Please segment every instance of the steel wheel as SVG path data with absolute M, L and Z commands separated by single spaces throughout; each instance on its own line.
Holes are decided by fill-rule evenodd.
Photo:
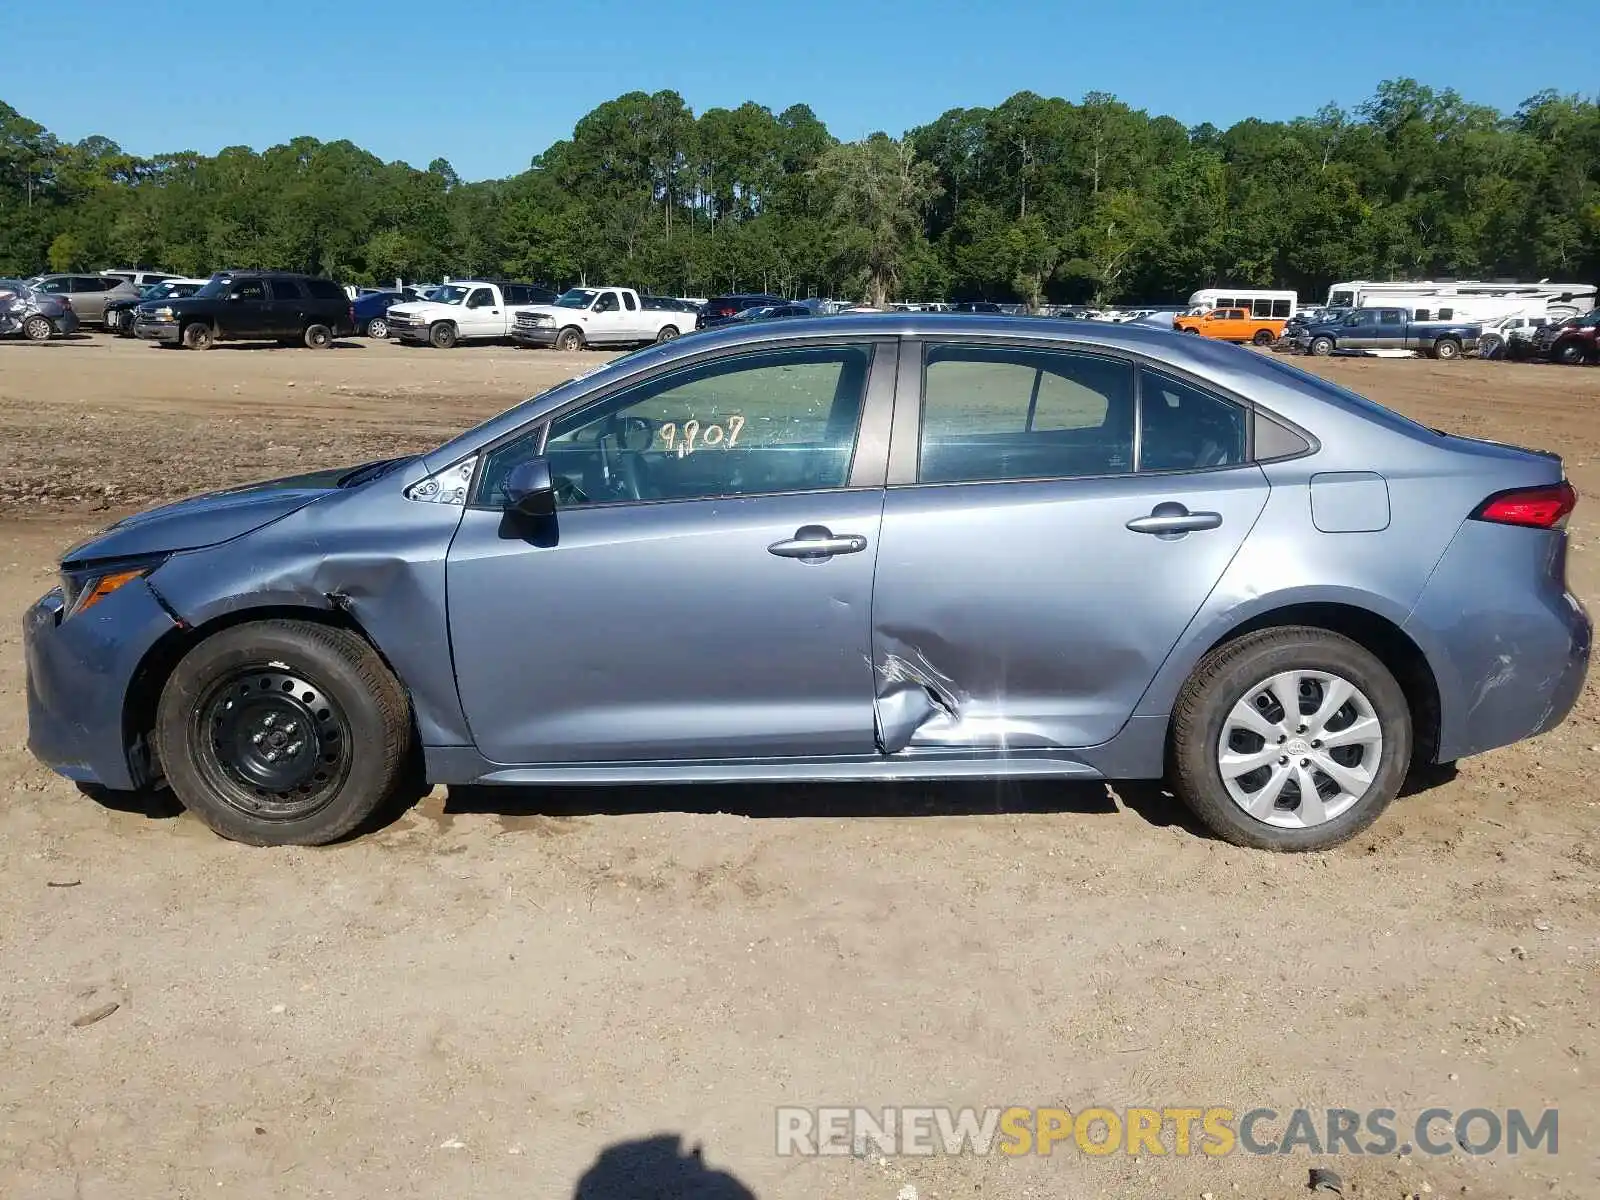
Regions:
M 1316 670 L 1291 670 L 1276 674 L 1247 689 L 1227 715 L 1216 747 L 1218 769 L 1228 794 L 1239 808 L 1256 820 L 1284 829 L 1309 829 L 1336 819 L 1358 802 L 1371 788 L 1380 766 L 1384 739 L 1380 721 L 1367 694 L 1338 674 Z
M 389 333 L 386 318 L 376 317 L 368 322 L 367 333 L 369 337 L 380 340 L 387 340 Z
M 197 765 L 218 797 L 236 811 L 257 820 L 285 821 L 302 820 L 320 811 L 335 798 L 349 775 L 353 752 L 349 724 L 341 708 L 324 689 L 301 674 L 263 663 L 233 672 L 209 690 L 193 711 L 191 736 Z

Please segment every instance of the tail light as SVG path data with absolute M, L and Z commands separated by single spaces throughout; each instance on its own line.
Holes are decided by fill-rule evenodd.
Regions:
M 1557 484 L 1531 488 L 1510 489 L 1490 496 L 1473 512 L 1472 519 L 1496 523 L 1546 529 L 1564 528 L 1567 518 L 1576 506 L 1577 492 L 1566 479 Z

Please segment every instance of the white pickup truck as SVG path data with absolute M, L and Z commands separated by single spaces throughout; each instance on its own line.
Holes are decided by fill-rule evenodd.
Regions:
M 444 350 L 462 341 L 504 339 L 512 333 L 513 313 L 518 305 L 538 304 L 555 298 L 549 289 L 527 284 L 467 280 L 448 283 L 434 288 L 427 300 L 410 301 L 392 306 L 387 310 L 389 338 L 409 342 L 425 343 Z
M 647 307 L 632 288 L 572 288 L 551 303 L 518 308 L 510 333 L 518 344 L 578 351 L 589 345 L 620 345 L 667 341 L 697 328 L 697 313 L 672 309 Z

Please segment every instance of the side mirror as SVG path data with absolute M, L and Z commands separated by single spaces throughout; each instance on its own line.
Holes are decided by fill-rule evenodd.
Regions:
M 234 291 L 236 292 L 231 292 L 228 298 L 230 302 L 234 302 L 241 301 L 243 297 L 241 292 Z
M 535 458 L 518 464 L 509 472 L 504 485 L 508 509 L 524 517 L 545 518 L 555 516 L 556 510 L 554 486 L 547 459 Z

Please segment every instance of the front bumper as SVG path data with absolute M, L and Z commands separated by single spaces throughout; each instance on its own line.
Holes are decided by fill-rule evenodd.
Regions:
M 411 322 L 388 317 L 389 339 L 411 342 L 426 343 L 429 339 L 430 326 L 427 324 Z
M 542 348 L 550 348 L 555 345 L 558 331 L 553 324 L 547 327 L 534 327 L 514 326 L 510 336 L 517 344 Z
M 124 585 L 89 610 L 63 621 L 61 591 L 52 589 L 24 614 L 23 625 L 29 749 L 42 763 L 71 780 L 124 790 L 150 783 L 143 747 L 130 747 L 124 720 L 124 703 L 141 661 L 162 636 L 180 627 L 144 579 Z M 141 721 L 148 721 L 153 714 L 140 714 Z
M 138 318 L 134 324 L 134 333 L 138 338 L 166 342 L 179 342 L 181 331 L 176 321 L 154 321 Z

